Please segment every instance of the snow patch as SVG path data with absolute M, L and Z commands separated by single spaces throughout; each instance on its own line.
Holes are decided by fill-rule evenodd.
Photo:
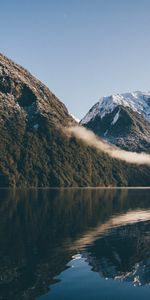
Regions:
M 107 134 L 108 132 L 108 128 L 104 133 L 104 138 Z
M 114 117 L 113 122 L 112 120 L 111 125 L 116 125 L 114 124 L 118 121 L 120 113 L 120 108 Z

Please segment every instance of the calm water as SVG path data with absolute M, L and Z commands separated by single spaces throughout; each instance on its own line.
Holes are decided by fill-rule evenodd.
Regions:
M 145 299 L 150 300 L 150 190 L 104 189 L 74 189 L 56 190 L 52 189 L 34 190 L 5 190 L 0 190 L 0 300 L 34 300 L 63 300 L 87 299 L 96 300 Z

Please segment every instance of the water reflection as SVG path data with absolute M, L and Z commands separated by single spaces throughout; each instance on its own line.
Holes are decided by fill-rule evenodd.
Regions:
M 0 300 L 15 299 L 15 300 L 26 299 L 36 299 L 40 294 L 44 294 L 48 289 L 49 285 L 55 282 L 55 277 L 66 268 L 67 263 L 71 260 L 72 256 L 80 252 L 84 255 L 94 271 L 98 272 L 101 276 L 116 279 L 130 281 L 137 285 L 150 283 L 150 216 L 150 190 L 142 190 L 79 189 L 61 190 L 46 190 L 0 190 L 0 272 L 1 276 L 0 285 Z
M 129 224 L 125 226 L 122 226 L 112 229 L 94 242 L 94 243 L 86 248 L 85 256 L 86 256 L 89 263 L 92 266 L 93 270 L 97 272 L 102 276 L 106 278 L 112 278 L 117 280 L 126 281 L 132 282 L 133 284 L 138 286 L 148 284 L 150 283 L 150 222 L 139 222 L 137 223 Z

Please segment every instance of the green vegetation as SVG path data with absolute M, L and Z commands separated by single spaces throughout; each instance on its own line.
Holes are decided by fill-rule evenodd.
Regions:
M 44 85 L 25 70 L 0 54 L 0 154 L 0 186 L 7 186 L 28 187 L 32 186 L 39 187 L 44 186 L 56 187 L 64 186 L 68 187 L 77 186 L 140 186 L 150 185 L 150 168 L 142 166 L 130 165 L 109 157 L 109 156 L 90 147 L 74 137 L 69 138 L 63 129 L 66 126 L 77 124 L 69 114 L 65 106 Z
M 1 143 L 0 144 L 1 171 L 3 180 L 1 182 L 1 186 L 5 183 L 6 186 L 49 186 L 53 187 L 60 186 L 116 186 L 139 185 L 149 185 L 150 177 L 150 169 L 146 167 L 141 167 L 127 164 L 116 160 L 103 153 L 99 153 L 93 148 L 89 147 L 82 142 L 73 137 L 69 138 L 60 130 L 48 123 L 36 131 L 33 129 L 27 129 L 23 130 L 23 120 L 21 121 L 16 115 L 16 118 L 12 124 L 12 118 L 5 128 L 0 128 Z

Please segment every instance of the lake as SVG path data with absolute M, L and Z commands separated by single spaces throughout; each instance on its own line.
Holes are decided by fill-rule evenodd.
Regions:
M 0 189 L 0 300 L 73 300 L 77 299 L 94 300 L 146 299 L 150 300 L 150 189 L 92 189 L 34 189 L 24 190 Z

